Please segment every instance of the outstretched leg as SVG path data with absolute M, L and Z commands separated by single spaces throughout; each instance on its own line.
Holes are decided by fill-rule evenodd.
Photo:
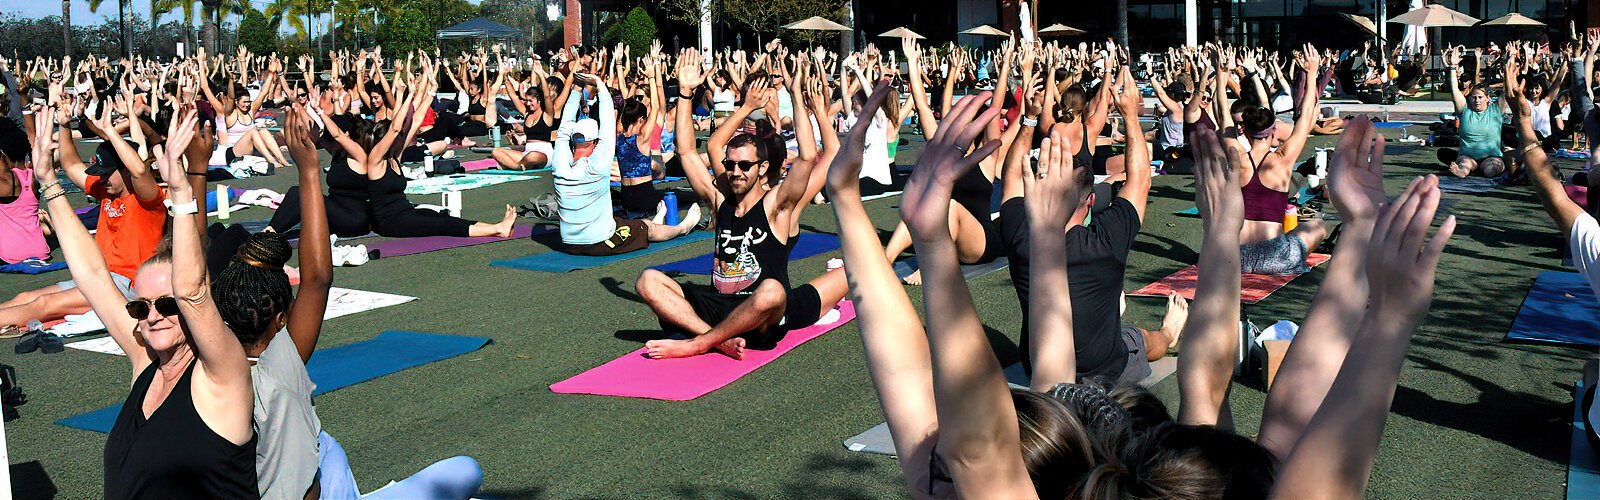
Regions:
M 648 241 L 653 242 L 660 242 L 667 241 L 691 232 L 699 222 L 702 215 L 697 203 L 690 207 L 686 216 L 676 225 L 667 225 L 651 220 L 643 220 L 648 230 Z
M 80 314 L 90 309 L 87 299 L 77 289 L 59 290 L 54 292 L 44 293 L 37 293 L 28 301 L 9 306 L 0 307 L 0 325 L 11 325 L 24 326 L 31 320 L 37 320 L 42 322 L 60 319 L 70 314 Z

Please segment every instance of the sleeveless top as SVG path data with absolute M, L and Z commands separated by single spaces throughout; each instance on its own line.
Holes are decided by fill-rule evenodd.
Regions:
M 626 178 L 634 178 L 651 177 L 653 173 L 651 158 L 639 149 L 638 144 L 639 136 L 619 136 L 616 151 L 616 157 L 621 177 Z
M 368 199 L 368 187 L 369 181 L 366 176 L 355 172 L 349 166 L 347 161 L 334 161 L 327 171 L 326 182 L 329 187 L 329 194 L 364 201 Z
M 543 142 L 547 143 L 552 142 L 556 128 L 554 125 L 546 123 L 541 115 L 540 119 L 534 120 L 532 125 L 525 124 L 524 129 L 527 140 Z
M 404 197 L 404 191 L 407 186 L 407 179 L 388 166 L 386 161 L 385 163 L 371 168 L 381 168 L 385 171 L 379 179 L 371 180 L 367 183 L 367 190 L 371 198 L 375 200 L 385 198 Z
M 764 198 L 742 216 L 736 216 L 737 204 L 732 198 L 722 203 L 717 210 L 715 243 L 712 282 L 718 292 L 726 294 L 747 294 L 752 292 L 755 285 L 766 279 L 776 279 L 785 289 L 789 289 L 788 260 L 792 247 L 790 243 L 780 242 L 772 230 L 765 211 Z
M 1093 167 L 1093 155 L 1089 148 L 1096 139 L 1098 135 L 1092 135 L 1090 131 L 1087 127 L 1087 122 L 1080 119 L 1083 128 L 1082 137 L 1078 151 L 1074 153 L 1073 158 L 1075 166 L 1086 167 Z
M 190 389 L 195 363 L 191 362 L 165 401 L 146 419 L 141 408 L 158 367 L 153 363 L 137 377 L 109 433 L 103 455 L 104 479 L 104 498 L 111 499 L 211 499 L 215 498 L 246 499 L 259 498 L 256 482 L 255 458 L 256 436 L 242 445 L 235 445 L 209 428 L 196 411 Z
M 981 165 L 970 169 L 955 181 L 952 187 L 952 201 L 966 210 L 986 228 L 992 224 L 991 218 L 993 198 L 994 184 L 983 171 Z
M 1260 179 L 1260 162 L 1256 162 L 1256 168 L 1251 180 L 1241 187 L 1243 202 L 1243 215 L 1245 220 L 1280 223 L 1284 223 L 1284 210 L 1288 203 L 1288 193 L 1274 190 L 1265 186 Z

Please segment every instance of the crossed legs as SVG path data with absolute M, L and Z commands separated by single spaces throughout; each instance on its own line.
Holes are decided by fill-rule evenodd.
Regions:
M 663 322 L 693 334 L 692 338 L 683 340 L 667 339 L 650 341 L 646 345 L 648 355 L 653 358 L 672 358 L 694 356 L 715 349 L 735 359 L 742 359 L 745 342 L 740 336 L 753 332 L 763 332 L 777 325 L 786 312 L 788 291 L 775 280 L 766 280 L 757 284 L 755 290 L 720 322 L 713 326 L 700 317 L 689 302 L 681 285 L 660 271 L 648 268 L 639 278 L 635 288 L 639 294 Z M 808 283 L 817 290 L 824 311 L 843 298 L 848 291 L 844 269 L 834 269 Z

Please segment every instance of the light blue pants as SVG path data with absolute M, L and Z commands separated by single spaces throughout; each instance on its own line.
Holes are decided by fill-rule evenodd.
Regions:
M 470 457 L 458 456 L 437 462 L 411 476 L 365 495 L 360 494 L 342 446 L 329 434 L 322 432 L 319 436 L 320 476 L 321 498 L 325 500 L 375 500 L 396 499 L 419 500 L 464 500 L 477 493 L 482 483 L 482 471 L 478 463 Z

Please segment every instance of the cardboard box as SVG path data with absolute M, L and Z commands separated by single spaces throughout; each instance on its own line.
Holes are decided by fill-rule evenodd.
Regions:
M 1254 351 L 1262 375 L 1263 385 L 1269 390 L 1276 374 L 1292 341 L 1288 340 L 1263 340 L 1262 348 Z

